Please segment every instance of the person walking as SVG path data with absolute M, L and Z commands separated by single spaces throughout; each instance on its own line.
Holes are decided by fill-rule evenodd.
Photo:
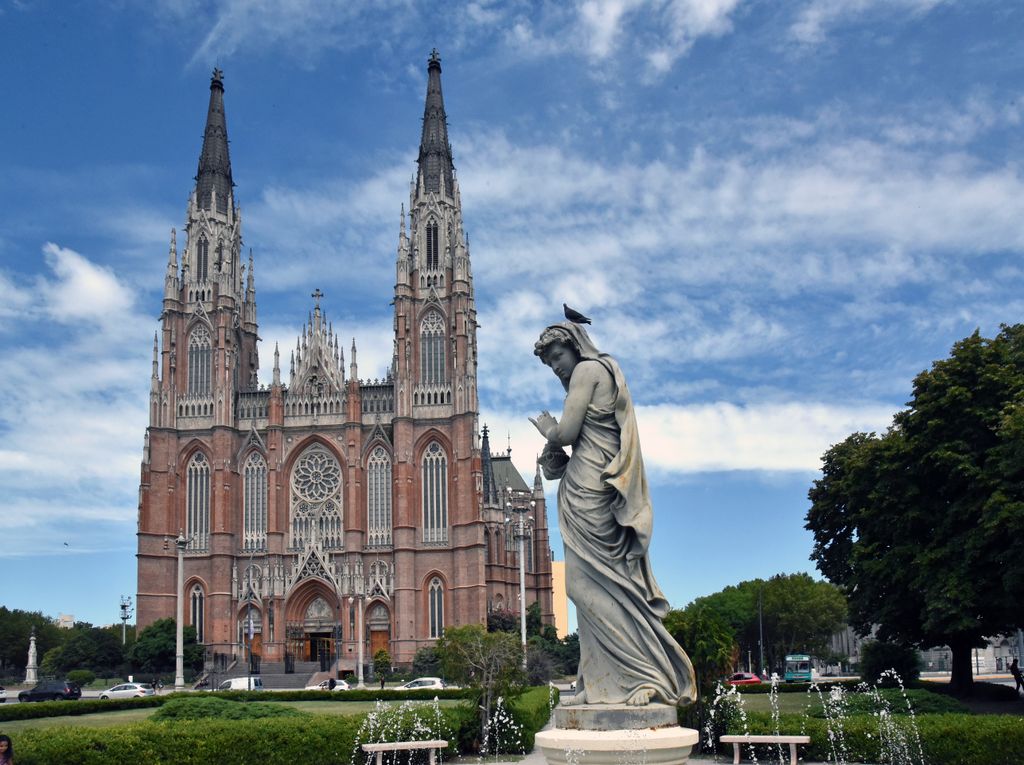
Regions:
M 1010 670 L 1015 682 L 1015 691 L 1019 693 L 1020 689 L 1024 687 L 1024 676 L 1019 666 L 1016 656 L 1012 661 L 1010 666 Z

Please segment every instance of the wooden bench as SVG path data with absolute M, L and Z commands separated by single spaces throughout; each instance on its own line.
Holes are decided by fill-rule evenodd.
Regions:
M 810 744 L 810 737 L 805 735 L 760 735 L 748 734 L 746 735 L 724 735 L 719 738 L 721 743 L 732 743 L 734 752 L 734 765 L 740 764 L 741 744 L 789 744 L 791 765 L 797 765 L 797 757 L 796 744 Z
M 448 740 L 424 740 L 420 741 L 374 743 L 362 744 L 361 749 L 368 753 L 376 753 L 375 765 L 382 765 L 382 757 L 384 752 L 409 751 L 428 749 L 429 765 L 436 765 L 436 753 L 438 749 L 442 749 L 448 747 Z

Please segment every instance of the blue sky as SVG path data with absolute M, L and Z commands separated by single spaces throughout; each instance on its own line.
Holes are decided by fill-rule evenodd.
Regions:
M 135 592 L 135 516 L 153 334 L 156 329 L 171 227 L 181 227 L 198 160 L 212 66 L 224 69 L 231 156 L 246 245 L 254 250 L 264 380 L 269 378 L 274 341 L 291 348 L 318 286 L 338 334 L 357 339 L 361 377 L 382 376 L 391 353 L 391 299 L 400 210 L 415 168 L 428 53 L 437 46 L 480 313 L 481 419 L 527 474 L 541 443 L 526 417 L 560 407 L 562 387 L 532 356 L 532 341 L 566 301 L 593 317 L 595 342 L 622 361 L 636 402 L 656 510 L 653 568 L 675 606 L 744 579 L 810 569 L 806 493 L 825 449 L 854 430 L 880 430 L 909 397 L 912 377 L 977 327 L 988 336 L 1024 314 L 1023 5 L 993 0 L 705 0 L 453 3 L 263 0 L 63 3 L 56 0 L 0 1 L 0 430 L 0 603 L 108 624 L 117 618 L 119 596 Z

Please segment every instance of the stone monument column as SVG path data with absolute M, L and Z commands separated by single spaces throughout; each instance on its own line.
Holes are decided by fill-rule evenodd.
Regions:
M 33 686 L 38 683 L 37 649 L 36 644 L 35 628 L 33 626 L 30 637 L 30 645 L 28 653 L 28 662 L 26 668 L 25 684 Z

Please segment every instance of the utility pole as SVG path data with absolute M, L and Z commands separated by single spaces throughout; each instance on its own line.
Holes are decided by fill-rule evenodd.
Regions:
M 121 596 L 120 605 L 120 619 L 122 622 L 122 645 L 126 645 L 126 624 L 131 615 L 132 610 L 131 605 L 132 600 L 130 596 Z

